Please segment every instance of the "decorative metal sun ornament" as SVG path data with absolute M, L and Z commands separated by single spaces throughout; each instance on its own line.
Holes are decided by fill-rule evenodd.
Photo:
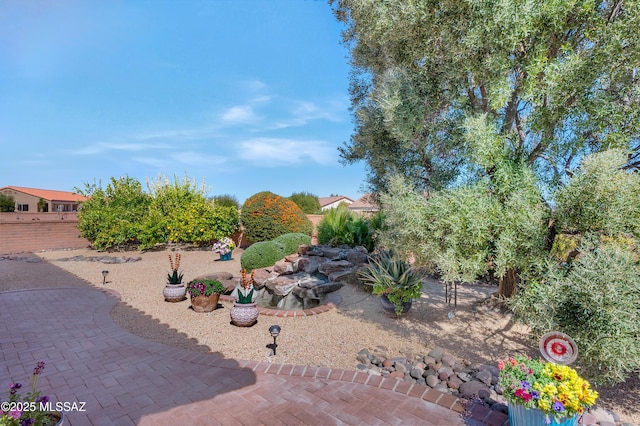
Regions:
M 566 334 L 559 332 L 550 332 L 541 337 L 539 344 L 539 348 L 542 355 L 547 361 L 558 364 L 565 365 L 569 365 L 576 361 L 578 354 L 578 349 L 574 340 Z

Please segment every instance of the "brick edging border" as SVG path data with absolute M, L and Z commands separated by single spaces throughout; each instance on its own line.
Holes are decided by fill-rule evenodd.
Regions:
M 280 310 L 256 306 L 260 315 L 270 316 L 282 318 L 292 318 L 312 316 L 327 312 L 335 308 L 336 307 L 335 303 L 329 302 L 313 308 L 301 310 Z M 226 295 L 221 295 L 219 301 L 234 302 L 235 300 L 232 296 Z

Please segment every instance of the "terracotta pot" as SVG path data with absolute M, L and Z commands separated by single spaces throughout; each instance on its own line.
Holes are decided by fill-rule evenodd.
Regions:
M 186 299 L 186 288 L 184 284 L 166 284 L 163 294 L 165 298 L 165 301 L 170 302 L 179 302 Z
M 234 325 L 242 327 L 248 327 L 254 325 L 257 321 L 258 316 L 259 314 L 256 303 L 242 304 L 235 302 L 233 306 L 230 311 L 231 321 Z
M 209 296 L 201 295 L 195 296 L 191 296 L 191 303 L 192 307 L 195 312 L 210 312 L 216 309 L 219 300 L 220 294 L 214 293 Z

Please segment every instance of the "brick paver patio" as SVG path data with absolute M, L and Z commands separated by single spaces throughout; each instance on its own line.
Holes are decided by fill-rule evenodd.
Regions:
M 506 424 L 506 416 L 478 407 L 463 416 L 464 407 L 457 398 L 420 386 L 352 371 L 226 359 L 219 354 L 206 354 L 158 344 L 126 332 L 114 323 L 109 314 L 118 298 L 90 286 L 77 286 L 79 278 L 67 273 L 63 282 L 54 288 L 7 291 L 0 294 L 0 390 L 13 378 L 28 387 L 28 378 L 37 362 L 44 359 L 46 366 L 38 387 L 54 401 L 84 403 L 84 411 L 66 411 L 65 425 L 238 425 L 307 425 L 360 424 L 458 425 Z M 58 269 L 51 276 L 61 277 L 59 268 L 47 263 L 48 268 Z M 35 279 L 27 273 L 15 279 Z M 41 271 L 38 279 L 46 280 Z

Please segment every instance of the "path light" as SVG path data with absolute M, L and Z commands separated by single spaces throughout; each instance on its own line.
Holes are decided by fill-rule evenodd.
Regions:
M 280 334 L 281 328 L 281 327 L 277 325 L 273 325 L 269 327 L 269 332 L 273 337 L 274 341 L 272 345 L 268 345 L 273 349 L 273 354 L 275 357 L 276 353 L 276 349 L 277 347 L 276 340 L 277 336 Z
M 106 285 L 106 278 L 109 272 L 108 270 L 104 270 L 102 271 L 103 279 L 103 285 Z

